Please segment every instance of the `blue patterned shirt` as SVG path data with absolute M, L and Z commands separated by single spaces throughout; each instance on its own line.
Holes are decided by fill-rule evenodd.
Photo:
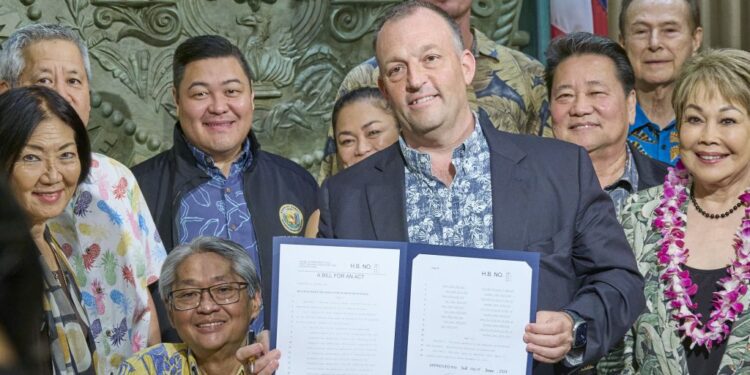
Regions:
M 614 183 L 604 188 L 612 200 L 614 204 L 616 212 L 619 216 L 620 209 L 624 206 L 625 199 L 631 194 L 638 191 L 639 176 L 632 153 L 629 147 L 626 146 L 627 157 L 623 175 Z
M 637 104 L 635 122 L 629 128 L 629 133 L 628 140 L 634 145 L 637 150 L 654 159 L 673 165 L 675 164 L 679 156 L 679 141 L 676 129 L 676 121 L 674 120 L 667 125 L 663 130 L 658 125 L 651 122 L 639 104 Z
M 214 236 L 231 240 L 243 246 L 251 257 L 260 276 L 260 262 L 252 219 L 244 197 L 243 180 L 243 172 L 252 164 L 252 156 L 249 139 L 244 142 L 240 155 L 232 164 L 226 178 L 210 156 L 185 140 L 198 163 L 197 166 L 210 177 L 208 181 L 198 186 L 184 195 L 181 199 L 177 217 L 178 241 L 181 244 L 187 243 L 199 236 Z M 251 326 L 257 332 L 263 329 L 263 309 L 258 317 Z
M 493 228 L 491 178 L 489 146 L 478 122 L 475 120 L 474 130 L 466 140 L 453 151 L 452 160 L 456 173 L 451 185 L 447 186 L 433 176 L 430 155 L 418 151 L 409 147 L 401 137 L 399 144 L 406 163 L 405 177 L 406 219 L 410 242 L 440 245 L 492 249 L 493 245 Z

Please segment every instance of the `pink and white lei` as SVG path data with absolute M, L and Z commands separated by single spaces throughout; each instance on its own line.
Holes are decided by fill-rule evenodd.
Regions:
M 693 312 L 697 305 L 691 298 L 697 291 L 697 285 L 692 282 L 688 270 L 683 270 L 689 251 L 684 244 L 686 220 L 686 213 L 679 208 L 688 200 L 687 187 L 690 176 L 680 160 L 674 168 L 669 168 L 669 173 L 665 179 L 663 196 L 659 205 L 655 211 L 656 215 L 653 225 L 662 235 L 662 239 L 659 243 L 660 249 L 657 255 L 659 263 L 664 267 L 660 278 L 667 285 L 664 294 L 673 313 L 672 317 L 678 322 L 678 330 L 691 339 L 691 348 L 696 345 L 704 346 L 708 349 L 726 339 L 730 332 L 730 325 L 746 307 L 739 300 L 748 292 L 747 282 L 750 278 L 750 189 L 746 190 L 739 198 L 745 206 L 743 219 L 739 228 L 735 235 L 734 248 L 737 256 L 728 269 L 728 275 L 719 281 L 720 290 L 713 293 L 713 307 L 709 320 L 704 327 L 700 319 L 701 315 Z

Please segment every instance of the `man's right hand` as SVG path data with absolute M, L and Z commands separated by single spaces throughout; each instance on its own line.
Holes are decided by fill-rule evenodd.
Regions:
M 245 366 L 245 370 L 248 374 L 271 375 L 278 369 L 281 352 L 277 349 L 268 352 L 270 344 L 268 331 L 266 329 L 258 335 L 258 339 L 255 343 L 239 348 L 236 353 L 236 358 Z

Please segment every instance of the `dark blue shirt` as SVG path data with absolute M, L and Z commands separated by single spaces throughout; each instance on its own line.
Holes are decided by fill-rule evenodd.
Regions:
M 243 180 L 243 172 L 252 164 L 252 156 L 249 139 L 244 142 L 239 157 L 232 163 L 228 176 L 224 176 L 220 169 L 216 167 L 212 157 L 186 141 L 191 151 L 198 162 L 197 166 L 210 177 L 208 181 L 196 187 L 182 197 L 176 218 L 179 244 L 184 244 L 200 236 L 213 236 L 231 240 L 241 245 L 251 257 L 256 268 L 256 272 L 260 275 L 260 261 L 252 219 L 244 197 Z M 251 325 L 253 330 L 259 333 L 263 326 L 263 309 Z
M 652 123 L 639 104 L 637 104 L 635 121 L 629 128 L 629 134 L 628 139 L 635 147 L 639 151 L 652 158 L 669 164 L 674 165 L 679 157 L 679 143 L 678 134 L 676 130 L 676 120 L 671 121 L 666 128 L 661 129 L 659 125 Z
M 639 175 L 635 163 L 633 155 L 630 150 L 630 148 L 626 146 L 627 157 L 623 175 L 616 181 L 603 189 L 608 193 L 614 204 L 617 215 L 624 206 L 624 204 L 627 197 L 638 190 Z

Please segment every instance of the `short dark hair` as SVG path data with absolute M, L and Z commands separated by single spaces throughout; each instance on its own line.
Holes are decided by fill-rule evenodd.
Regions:
M 203 35 L 189 38 L 181 43 L 177 48 L 174 55 L 172 67 L 173 73 L 173 84 L 175 88 L 178 88 L 184 75 L 186 67 L 189 63 L 200 60 L 212 58 L 233 57 L 239 62 L 248 80 L 252 87 L 253 74 L 245 57 L 238 47 L 225 38 L 217 35 Z
M 689 16 L 688 23 L 691 31 L 695 31 L 696 28 L 701 26 L 700 15 L 700 11 L 699 2 L 696 0 L 681 0 L 687 4 L 689 8 Z M 626 21 L 626 14 L 628 9 L 634 0 L 622 0 L 620 13 L 619 16 L 619 28 L 621 36 L 623 39 L 625 35 Z
M 56 117 L 73 129 L 81 171 L 78 183 L 82 183 L 88 175 L 91 163 L 91 150 L 88 135 L 82 121 L 75 110 L 66 100 L 53 90 L 42 86 L 29 86 L 9 90 L 0 96 L 0 138 L 4 144 L 0 151 L 0 163 L 6 176 L 11 175 L 14 164 L 22 150 L 26 145 L 39 123 L 52 117 Z
M 552 96 L 552 87 L 557 67 L 566 59 L 570 57 L 588 54 L 602 56 L 609 58 L 613 63 L 617 73 L 617 77 L 622 86 L 626 96 L 634 89 L 635 83 L 635 75 L 624 48 L 618 43 L 608 38 L 596 35 L 586 32 L 577 32 L 561 36 L 552 40 L 546 52 L 547 65 L 545 73 L 548 95 Z
M 377 30 L 373 39 L 373 50 L 376 50 L 377 42 L 379 34 L 382 30 L 386 23 L 404 18 L 413 14 L 419 9 L 427 9 L 439 15 L 448 25 L 451 30 L 455 47 L 458 54 L 465 49 L 465 48 L 459 27 L 455 20 L 442 9 L 430 3 L 420 0 L 413 0 L 400 3 L 388 9 L 386 13 L 383 15 L 378 24 Z
M 332 127 L 335 133 L 338 120 L 338 116 L 341 110 L 348 105 L 351 104 L 362 101 L 367 101 L 375 104 L 386 112 L 392 114 L 393 112 L 387 101 L 385 99 L 379 89 L 371 87 L 362 87 L 348 92 L 337 100 L 336 101 L 333 107 L 332 115 L 331 119 L 332 123 Z

